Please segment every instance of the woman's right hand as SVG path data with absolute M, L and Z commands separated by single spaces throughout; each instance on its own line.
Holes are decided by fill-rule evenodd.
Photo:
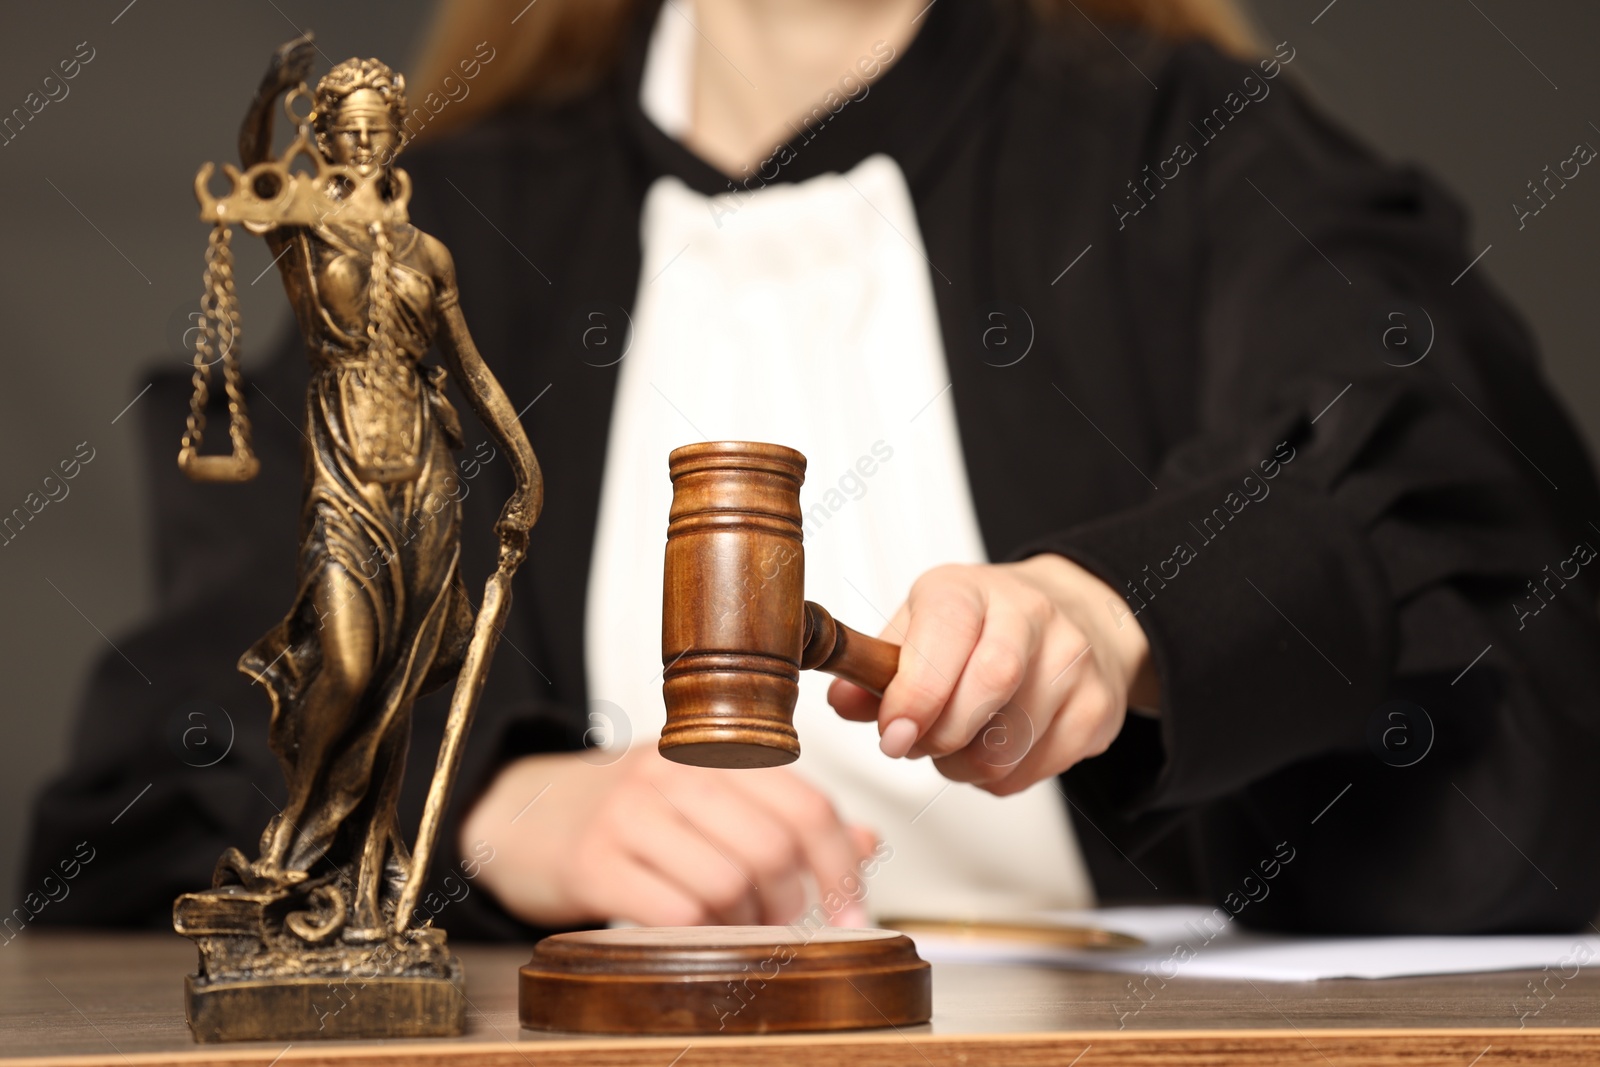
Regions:
M 784 769 L 720 770 L 689 767 L 663 759 L 651 745 L 634 747 L 606 766 L 596 762 L 602 750 L 526 757 L 505 766 L 465 818 L 459 831 L 464 855 L 478 851 L 484 841 L 494 849 L 479 878 L 507 910 L 524 921 L 540 926 L 563 926 L 622 919 L 646 925 L 781 924 L 795 920 L 808 905 L 808 874 L 821 898 L 835 891 L 848 898 L 861 864 L 878 844 L 870 829 L 842 824 L 826 796 Z M 853 901 L 829 918 L 834 925 L 863 926 L 867 919 L 856 888 Z

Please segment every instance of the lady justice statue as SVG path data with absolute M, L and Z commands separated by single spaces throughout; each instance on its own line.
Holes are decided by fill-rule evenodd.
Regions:
M 230 223 L 263 236 L 281 271 L 312 366 L 305 411 L 306 461 L 297 590 L 286 617 L 243 654 L 238 667 L 264 687 L 272 703 L 269 743 L 287 777 L 287 801 L 265 829 L 255 859 L 230 848 L 219 861 L 213 888 L 178 898 L 174 926 L 200 946 L 200 972 L 187 980 L 188 1018 L 199 1040 L 448 1034 L 461 1030 L 465 1004 L 452 983 L 461 973 L 439 930 L 413 920 L 459 755 L 509 598 L 509 585 L 543 501 L 541 471 L 516 415 L 473 344 L 461 309 L 449 250 L 408 222 L 409 178 L 392 164 L 403 142 L 404 78 L 376 59 L 339 62 L 308 94 L 304 84 L 316 51 L 309 34 L 278 49 L 243 122 L 239 146 L 244 170 L 224 168 L 233 187 L 219 199 L 211 194 L 209 164 L 196 179 L 202 218 L 213 223 L 202 330 L 195 357 L 195 397 L 179 463 L 196 480 L 246 480 L 256 472 L 238 367 L 238 315 L 231 270 Z M 462 447 L 460 420 L 443 390 L 450 377 L 508 456 L 518 485 L 496 525 L 501 555 L 476 618 L 459 578 L 460 516 L 453 449 Z M 407 848 L 396 812 L 415 698 L 457 677 L 447 730 L 414 848 Z M 233 455 L 201 455 L 210 368 L 220 361 L 226 376 Z M 273 114 L 281 97 L 300 134 L 281 158 L 272 157 Z M 444 366 L 422 367 L 429 345 L 438 347 Z M 308 96 L 312 110 L 298 116 L 291 105 Z

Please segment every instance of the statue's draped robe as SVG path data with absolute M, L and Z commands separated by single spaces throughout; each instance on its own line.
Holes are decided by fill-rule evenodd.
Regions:
M 422 237 L 408 226 L 396 234 L 391 280 L 394 308 L 395 373 L 388 374 L 369 352 L 367 332 L 371 247 L 346 232 L 322 227 L 296 233 L 290 255 L 300 257 L 300 277 L 310 279 L 309 292 L 292 295 L 313 366 L 304 419 L 306 476 L 297 594 L 285 618 L 242 655 L 239 670 L 263 683 L 273 702 L 270 743 L 292 787 L 298 775 L 320 773 L 285 861 L 287 870 L 324 871 L 338 865 L 353 875 L 367 841 L 380 838 L 378 863 L 401 875 L 407 852 L 396 819 L 396 802 L 404 767 L 414 698 L 452 676 L 471 628 L 470 606 L 459 584 L 460 485 L 451 451 L 461 446 L 458 416 L 442 393 L 443 370 L 426 375 L 418 362 L 433 338 L 436 314 L 457 299 L 454 290 L 437 292 L 427 269 L 416 265 Z M 330 654 L 326 613 L 355 613 L 373 634 L 365 693 L 320 767 L 298 765 L 297 753 L 302 731 L 316 728 L 303 699 Z M 371 465 L 375 456 L 406 469 L 378 479 Z M 332 604 L 318 592 L 340 588 Z M 350 579 L 336 582 L 335 568 Z

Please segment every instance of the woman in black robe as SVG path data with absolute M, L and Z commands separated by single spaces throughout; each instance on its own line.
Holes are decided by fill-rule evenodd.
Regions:
M 1528 333 L 1482 278 L 1457 204 L 1421 173 L 1378 162 L 1291 86 L 1292 41 L 1245 63 L 1204 42 L 1104 19 L 1096 28 L 1006 0 L 942 0 L 922 14 L 913 43 L 860 101 L 797 133 L 779 174 L 733 176 L 663 133 L 639 111 L 639 77 L 657 5 L 593 5 L 589 21 L 545 0 L 549 49 L 504 49 L 505 91 L 467 96 L 492 113 L 414 157 L 415 216 L 454 248 L 489 351 L 522 353 L 496 370 L 519 406 L 546 395 L 528 429 L 555 502 L 534 534 L 503 656 L 485 696 L 450 825 L 459 827 L 531 758 L 584 744 L 587 698 L 580 624 L 616 368 L 586 347 L 597 321 L 621 335 L 639 283 L 638 217 L 645 190 L 664 174 L 705 195 L 845 171 L 873 152 L 888 153 L 906 173 L 931 264 L 965 463 L 990 559 L 1061 555 L 1116 591 L 1146 637 L 1160 693 L 1160 717 L 1127 716 L 1107 748 L 1059 777 L 1101 899 L 1206 897 L 1258 926 L 1317 931 L 1472 932 L 1575 929 L 1600 909 L 1600 867 L 1588 849 L 1600 812 L 1596 571 L 1600 495 L 1580 442 L 1537 370 Z M 226 514 L 175 480 L 158 481 L 161 611 L 125 651 L 161 665 L 151 693 L 109 657 L 96 672 L 70 766 L 39 802 L 28 876 L 92 838 L 106 870 L 48 913 L 54 921 L 152 922 L 264 808 L 251 781 L 266 774 L 243 710 L 252 705 L 223 667 L 285 579 L 276 558 L 290 487 L 263 479 Z M 561 858 L 483 860 L 462 836 L 462 869 L 507 872 L 452 905 L 451 930 L 507 937 L 553 920 L 519 889 Z M 231 709 L 240 737 L 227 761 L 196 772 L 159 740 L 194 702 Z M 994 309 L 1026 309 L 1035 345 L 1026 361 L 999 368 L 982 345 Z M 488 463 L 464 520 L 482 522 L 506 472 Z M 298 375 L 284 359 L 257 386 L 286 396 Z M 147 780 L 157 787 L 110 832 L 108 819 Z M 166 423 L 151 427 L 155 470 L 165 463 Z M 1427 356 L 1393 347 L 1399 321 Z M 438 709 L 419 705 L 419 735 L 437 729 Z M 472 54 L 471 27 L 439 45 Z M 401 809 L 420 803 L 414 775 Z

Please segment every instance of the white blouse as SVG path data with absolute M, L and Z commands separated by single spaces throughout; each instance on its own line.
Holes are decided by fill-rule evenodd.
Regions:
M 666 457 L 674 447 L 699 440 L 746 439 L 798 448 L 810 461 L 802 496 L 808 596 L 860 631 L 878 633 L 920 573 L 943 562 L 987 563 L 964 466 L 929 270 L 909 189 L 894 159 L 876 154 L 846 173 L 707 199 L 667 176 L 648 190 L 641 217 L 642 267 L 629 350 L 623 360 L 608 444 L 586 613 L 587 673 L 591 697 L 608 720 L 623 715 L 614 743 L 654 744 L 665 719 L 660 676 L 662 562 L 671 492 Z M 879 753 L 875 726 L 841 720 L 826 703 L 827 676 L 804 672 L 795 719 L 803 753 L 792 769 L 831 797 L 842 818 L 870 826 L 893 850 L 871 878 L 865 903 L 874 916 L 992 918 L 1093 904 L 1093 889 L 1053 779 L 1004 800 L 941 777 L 928 760 L 892 760 Z M 662 6 L 640 90 L 645 113 L 669 135 L 683 135 L 691 113 L 690 72 L 697 34 L 682 3 Z

